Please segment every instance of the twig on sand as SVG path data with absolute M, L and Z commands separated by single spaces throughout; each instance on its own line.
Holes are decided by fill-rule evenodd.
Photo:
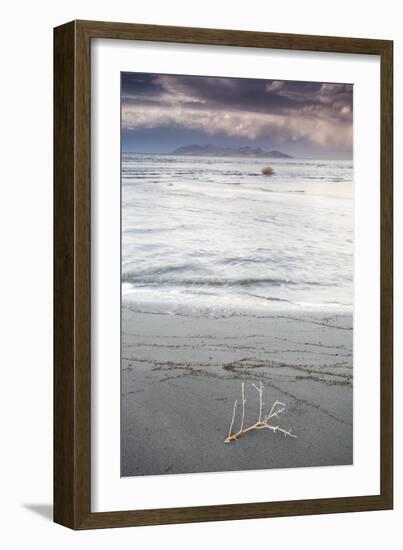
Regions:
M 278 417 L 286 409 L 286 405 L 279 401 L 275 401 L 272 406 L 269 413 L 263 417 L 263 385 L 261 381 L 259 386 L 252 384 L 259 394 L 259 416 L 257 422 L 244 429 L 246 397 L 245 399 L 244 382 L 241 389 L 242 397 L 241 420 L 241 425 L 238 431 L 233 433 L 233 427 L 235 419 L 238 401 L 236 400 L 234 403 L 232 418 L 228 435 L 224 442 L 229 443 L 235 441 L 244 434 L 253 430 L 264 429 L 264 428 L 272 430 L 274 432 L 281 432 L 286 437 L 298 438 L 293 434 L 291 429 L 286 430 L 277 425 L 272 425 L 271 420 Z

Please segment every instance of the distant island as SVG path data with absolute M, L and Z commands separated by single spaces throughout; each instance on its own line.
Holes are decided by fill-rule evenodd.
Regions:
M 292 156 L 284 153 L 277 150 L 273 150 L 268 152 L 260 148 L 254 148 L 247 146 L 237 148 L 221 147 L 215 146 L 210 144 L 206 145 L 199 145 L 195 144 L 193 145 L 179 147 L 170 153 L 172 155 L 199 156 L 230 157 L 248 157 L 271 158 L 293 158 Z

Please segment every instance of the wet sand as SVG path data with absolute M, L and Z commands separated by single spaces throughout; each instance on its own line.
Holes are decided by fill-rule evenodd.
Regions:
M 130 305 L 124 305 L 122 311 L 122 370 L 121 475 L 126 476 L 340 465 L 353 463 L 352 427 L 353 389 L 352 350 L 352 314 L 279 312 L 264 316 L 245 315 L 222 318 L 212 318 L 136 312 Z M 265 429 L 250 432 L 234 443 L 224 444 L 229 429 L 235 398 L 240 402 L 241 383 L 245 382 L 246 406 L 245 426 L 257 421 L 259 404 L 257 393 L 252 384 L 261 382 L 264 386 L 264 409 L 266 413 L 276 399 L 288 405 L 276 423 L 283 428 L 292 430 L 298 437 L 294 439 Z M 235 427 L 239 426 L 240 414 L 236 420 Z

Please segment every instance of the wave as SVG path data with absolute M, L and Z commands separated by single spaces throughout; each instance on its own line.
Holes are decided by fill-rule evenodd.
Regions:
M 147 285 L 148 286 L 161 286 L 206 287 L 247 287 L 256 285 L 281 286 L 294 286 L 313 287 L 324 286 L 322 283 L 314 281 L 295 281 L 283 278 L 263 277 L 220 278 L 200 278 L 196 277 L 192 278 L 167 278 L 163 276 L 170 273 L 180 273 L 186 270 L 186 267 L 167 268 L 137 275 L 133 273 L 122 273 L 122 282 L 127 282 L 137 286 Z

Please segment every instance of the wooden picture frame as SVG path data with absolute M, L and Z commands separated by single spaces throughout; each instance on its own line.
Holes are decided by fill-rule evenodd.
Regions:
M 73 529 L 87 529 L 301 515 L 391 509 L 393 505 L 393 302 L 393 238 L 392 234 L 393 160 L 393 42 L 384 40 L 284 34 L 83 21 L 73 21 L 54 29 L 54 341 L 54 521 Z M 91 41 L 95 38 L 104 38 L 198 44 L 362 54 L 380 56 L 381 80 L 381 289 L 381 404 L 380 419 L 381 425 L 380 494 L 353 497 L 144 510 L 91 512 L 91 394 L 90 390 L 91 376 L 90 362 L 91 352 L 91 249 L 90 228 L 91 224 L 90 123 Z

